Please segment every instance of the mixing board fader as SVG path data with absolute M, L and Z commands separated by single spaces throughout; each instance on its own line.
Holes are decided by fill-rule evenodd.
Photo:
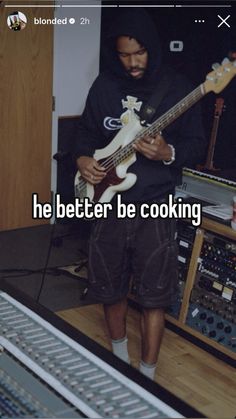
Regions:
M 95 418 L 102 417 L 117 418 L 121 417 L 134 418 L 152 418 L 183 417 L 182 415 L 137 384 L 67 336 L 35 313 L 5 293 L 0 293 L 0 345 L 2 349 L 0 360 L 1 373 L 0 378 L 0 405 L 5 409 L 2 417 L 56 417 L 86 417 Z M 27 375 L 27 379 L 22 381 L 23 375 Z M 22 382 L 28 382 L 26 387 Z
M 74 418 L 84 417 L 73 406 L 53 391 L 53 390 L 40 380 L 32 375 L 20 362 L 11 355 L 8 351 L 4 350 L 1 354 L 0 359 L 0 418 L 15 418 L 19 417 L 48 418 L 50 417 L 65 418 L 69 417 Z

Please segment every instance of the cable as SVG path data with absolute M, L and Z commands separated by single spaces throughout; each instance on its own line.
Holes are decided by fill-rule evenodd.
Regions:
M 40 298 L 41 293 L 43 288 L 46 276 L 48 265 L 49 260 L 53 243 L 53 239 L 56 222 L 56 220 L 55 220 L 52 226 L 49 245 L 48 248 L 48 250 L 46 258 L 45 266 L 43 270 L 42 275 L 41 283 L 38 294 L 36 298 L 36 302 L 38 303 Z
M 12 268 L 0 269 L 0 274 L 14 273 L 16 274 L 0 276 L 0 279 L 14 278 L 28 276 L 32 275 L 36 273 L 43 273 L 45 269 L 45 267 L 43 268 L 36 269 L 20 268 Z M 64 271 L 64 266 L 58 265 L 57 266 L 46 268 L 46 273 L 52 275 L 56 276 L 60 276 L 65 270 Z M 76 272 L 79 273 L 79 272 L 87 263 L 87 254 L 82 249 L 78 249 L 84 259 L 80 260 L 77 265 Z
M 40 269 L 33 270 L 27 269 L 10 269 L 0 270 L 0 273 L 3 273 L 20 272 L 12 275 L 10 275 L 0 276 L 0 279 L 4 279 L 21 277 L 28 276 L 32 275 L 36 273 L 42 273 L 44 270 L 44 268 L 40 268 Z M 58 275 L 60 275 L 60 271 L 58 270 L 59 266 L 55 267 L 47 268 L 46 273 L 57 276 Z
M 52 267 L 48 267 L 49 259 L 51 254 L 51 250 L 53 245 L 55 227 L 57 223 L 54 221 L 51 231 L 49 244 L 44 268 L 35 269 L 21 268 L 12 268 L 0 269 L 0 273 L 6 274 L 9 273 L 10 275 L 6 275 L 0 276 L 0 279 L 5 279 L 29 276 L 38 273 L 42 273 L 42 277 L 40 286 L 38 294 L 35 301 L 39 302 L 40 297 L 45 281 L 46 274 L 48 274 L 56 276 L 60 276 L 64 271 L 60 266 Z M 82 257 L 86 256 L 86 260 L 82 260 L 78 265 L 77 270 L 77 274 L 87 263 L 87 253 L 82 249 L 78 249 Z M 10 273 L 15 273 L 11 274 Z

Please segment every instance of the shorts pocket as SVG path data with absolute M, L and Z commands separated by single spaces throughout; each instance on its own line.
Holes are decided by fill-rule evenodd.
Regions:
M 174 287 L 176 288 L 178 275 L 177 260 L 177 245 L 175 241 L 171 241 L 166 244 L 158 249 L 159 250 L 154 251 L 146 263 L 144 270 L 140 279 L 140 292 L 143 294 L 151 294 L 154 292 L 163 291 L 165 290 L 167 292 Z

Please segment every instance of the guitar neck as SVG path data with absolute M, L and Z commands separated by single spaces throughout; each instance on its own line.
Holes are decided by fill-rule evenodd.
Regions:
M 205 95 L 204 87 L 202 83 L 193 91 L 185 97 L 174 106 L 168 111 L 155 121 L 151 126 L 147 128 L 147 134 L 153 135 L 158 133 L 162 131 L 180 116 L 196 103 Z
M 194 90 L 186 96 L 174 106 L 160 117 L 148 127 L 143 128 L 134 138 L 130 143 L 121 149 L 116 153 L 112 156 L 113 162 L 114 167 L 115 167 L 127 158 L 131 156 L 134 152 L 133 144 L 134 144 L 141 138 L 145 136 L 152 136 L 161 132 L 174 121 L 196 103 L 206 94 L 203 83 Z
M 219 121 L 220 118 L 218 114 L 217 116 L 214 117 L 214 120 L 211 135 L 210 140 L 207 157 L 206 162 L 203 168 L 210 170 L 213 168 L 213 159 L 216 141 L 217 133 L 218 133 Z

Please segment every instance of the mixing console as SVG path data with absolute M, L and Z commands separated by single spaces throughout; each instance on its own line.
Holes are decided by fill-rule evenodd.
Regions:
M 32 311 L 2 291 L 0 295 L 0 345 L 1 349 L 0 362 L 1 369 L 0 380 L 0 410 L 2 417 L 84 417 L 97 418 L 102 417 L 121 418 L 152 418 L 183 417 L 181 414 L 128 378 L 63 333 Z
M 0 418 L 22 417 L 45 418 L 51 417 L 64 418 L 69 417 L 74 418 L 83 417 L 73 406 L 61 397 L 58 396 L 53 390 L 40 380 L 33 375 L 16 359 L 6 350 L 3 351 L 0 357 Z

